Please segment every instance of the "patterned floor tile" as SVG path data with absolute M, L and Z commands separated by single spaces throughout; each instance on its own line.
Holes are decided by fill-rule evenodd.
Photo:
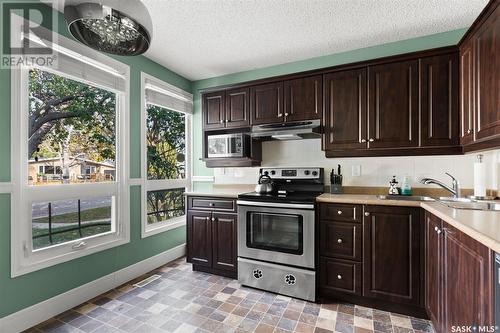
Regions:
M 313 303 L 242 286 L 235 280 L 199 272 L 193 272 L 191 266 L 182 258 L 82 304 L 26 331 L 32 333 L 46 332 L 51 333 L 115 333 L 133 332 L 140 333 L 214 333 L 288 333 L 292 332 L 307 333 L 434 333 L 431 323 L 425 320 L 346 303 L 337 303 L 330 300 Z M 153 273 L 162 277 L 141 288 L 132 285 Z

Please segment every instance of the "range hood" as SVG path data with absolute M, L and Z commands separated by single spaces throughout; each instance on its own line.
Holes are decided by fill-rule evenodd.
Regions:
M 316 119 L 316 120 L 303 121 L 257 125 L 251 127 L 251 136 L 255 138 L 269 138 L 277 140 L 295 140 L 319 138 L 321 137 L 321 127 L 320 120 Z

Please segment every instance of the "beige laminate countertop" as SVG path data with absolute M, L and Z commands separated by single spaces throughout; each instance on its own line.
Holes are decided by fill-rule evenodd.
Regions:
M 219 197 L 237 198 L 239 194 L 255 191 L 254 190 L 255 185 L 231 185 L 229 186 L 214 186 L 212 189 L 196 191 L 185 192 L 185 195 L 194 196 Z
M 451 208 L 439 202 L 422 202 L 398 200 L 384 200 L 378 199 L 376 195 L 330 194 L 326 193 L 317 197 L 317 202 L 332 203 L 371 204 L 375 205 L 404 206 L 421 207 L 443 220 L 452 226 L 463 232 L 496 252 L 500 252 L 500 212 L 458 209 Z

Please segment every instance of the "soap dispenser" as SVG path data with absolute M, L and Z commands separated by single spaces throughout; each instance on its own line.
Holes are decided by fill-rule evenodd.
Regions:
M 405 195 L 408 196 L 412 195 L 411 178 L 410 176 L 406 175 L 405 177 L 404 175 L 403 182 L 401 188 L 401 195 Z

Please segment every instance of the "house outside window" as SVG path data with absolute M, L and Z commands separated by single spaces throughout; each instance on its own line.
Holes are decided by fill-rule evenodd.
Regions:
M 129 242 L 129 237 L 128 154 L 128 107 L 129 67 L 107 56 L 62 36 L 58 36 L 56 46 L 47 41 L 50 30 L 37 31 L 35 40 L 50 44 L 58 58 L 58 67 L 22 66 L 12 70 L 12 168 L 14 187 L 12 205 L 12 276 L 16 276 Z M 13 31 L 20 38 L 21 31 Z
M 143 182 L 142 205 L 143 209 L 142 228 L 142 236 L 144 237 L 185 225 L 186 221 L 185 210 L 185 191 L 189 189 L 191 185 L 190 173 L 191 161 L 190 151 L 191 135 L 192 95 L 142 72 L 141 78 L 142 82 L 143 105 L 142 110 L 142 150 Z

